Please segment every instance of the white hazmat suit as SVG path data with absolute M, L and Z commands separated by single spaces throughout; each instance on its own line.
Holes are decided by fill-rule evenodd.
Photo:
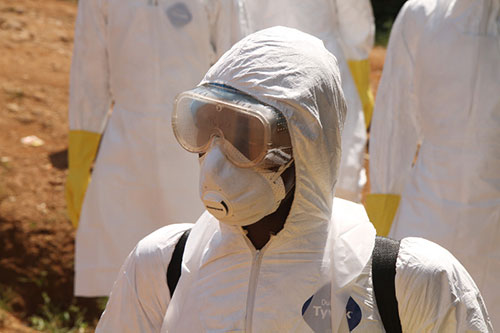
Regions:
M 326 47 L 337 59 L 342 79 L 342 86 L 349 110 L 342 135 L 342 155 L 339 180 L 336 189 L 336 196 L 356 202 L 361 201 L 361 193 L 366 181 L 366 172 L 363 165 L 367 136 L 365 123 L 369 122 L 373 105 L 373 101 L 369 87 L 369 76 L 370 70 L 368 60 L 369 53 L 373 46 L 375 28 L 372 8 L 369 0 L 272 0 L 240 0 L 243 4 L 244 14 L 242 18 L 243 31 L 253 32 L 266 28 L 279 25 L 297 29 L 317 37 L 323 41 Z
M 84 0 L 79 2 L 71 76 L 69 119 L 70 124 L 69 171 L 67 191 L 69 213 L 75 226 L 79 219 L 79 205 L 83 205 L 76 237 L 75 294 L 79 296 L 107 296 L 123 261 L 139 239 L 166 224 L 191 222 L 201 214 L 202 208 L 198 201 L 197 184 L 198 164 L 195 157 L 185 153 L 178 145 L 172 133 L 170 120 L 174 96 L 198 83 L 212 63 L 239 37 L 238 10 L 233 1 L 169 0 Z M 85 192 L 91 166 L 102 134 L 102 139 L 89 186 Z M 114 109 L 107 120 L 111 103 Z
M 184 251 L 181 277 L 172 298 L 167 287 L 166 273 L 175 244 L 187 225 L 173 225 L 162 228 L 143 239 L 131 253 L 119 274 L 106 309 L 97 327 L 97 332 L 331 332 L 383 332 L 379 314 L 374 302 L 370 270 L 375 231 L 361 205 L 333 197 L 340 157 L 340 137 L 345 108 L 336 60 L 324 47 L 320 40 L 294 29 L 275 27 L 250 35 L 235 45 L 211 69 L 202 81 L 229 85 L 279 109 L 285 115 L 292 143 L 296 174 L 295 197 L 283 228 L 260 250 L 256 250 L 246 236 L 243 228 L 222 223 L 206 211 L 193 226 Z M 472 330 L 486 332 L 491 331 L 481 297 L 471 278 L 460 264 L 443 248 L 422 239 L 403 239 L 397 263 L 396 288 L 404 331 Z
M 370 140 L 370 177 L 372 194 L 367 197 L 367 210 L 379 233 L 395 237 L 420 236 L 440 244 L 456 256 L 472 275 L 484 297 L 495 327 L 500 327 L 500 204 L 500 0 L 435 0 L 431 1 L 411 0 L 403 7 L 392 30 L 383 74 L 378 92 Z M 418 143 L 420 147 L 414 166 L 413 162 Z

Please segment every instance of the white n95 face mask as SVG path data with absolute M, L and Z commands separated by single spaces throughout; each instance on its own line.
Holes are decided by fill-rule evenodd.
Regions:
M 276 211 L 286 194 L 281 174 L 287 167 L 282 167 L 277 172 L 269 171 L 260 172 L 253 168 L 241 168 L 236 166 L 226 158 L 220 147 L 224 140 L 217 140 L 219 144 L 213 144 L 210 150 L 201 158 L 200 191 L 200 196 L 207 210 L 220 221 L 229 225 L 246 226 L 254 223 L 266 216 Z

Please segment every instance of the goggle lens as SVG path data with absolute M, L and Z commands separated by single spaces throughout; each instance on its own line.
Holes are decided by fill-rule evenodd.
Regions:
M 256 117 L 243 113 L 237 113 L 224 106 L 216 105 L 209 105 L 198 112 L 201 119 L 205 120 L 207 116 L 211 120 L 206 122 L 201 126 L 200 134 L 203 140 L 209 139 L 214 135 L 220 135 L 242 154 L 245 158 L 252 162 L 256 162 L 266 152 L 265 141 L 266 136 L 264 124 Z M 203 141 L 204 146 L 209 142 Z
M 176 101 L 172 121 L 175 136 L 183 148 L 191 152 L 198 153 L 206 152 L 209 148 L 213 138 L 218 137 L 223 138 L 227 146 L 224 150 L 228 158 L 235 164 L 241 167 L 251 167 L 261 163 L 268 164 L 264 160 L 270 148 L 271 136 L 271 126 L 265 115 L 274 120 L 277 112 L 272 107 L 263 105 L 255 101 L 249 101 L 249 97 L 236 97 L 228 103 L 210 90 L 203 90 L 199 87 L 202 93 L 188 92 L 179 95 Z M 207 95 L 200 94 L 205 92 Z

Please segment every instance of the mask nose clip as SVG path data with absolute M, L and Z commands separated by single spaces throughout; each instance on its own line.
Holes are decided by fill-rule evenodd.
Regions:
M 225 201 L 223 196 L 219 193 L 215 192 L 206 192 L 203 197 L 202 200 L 204 203 L 207 210 L 214 216 L 219 219 L 225 217 L 229 215 L 229 208 Z

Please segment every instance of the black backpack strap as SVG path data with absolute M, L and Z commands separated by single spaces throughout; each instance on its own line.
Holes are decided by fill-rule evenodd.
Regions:
M 391 333 L 402 332 L 395 289 L 396 263 L 400 245 L 400 241 L 395 240 L 383 237 L 377 236 L 372 256 L 372 278 L 375 297 L 377 306 L 386 332 Z
M 170 292 L 171 297 L 172 297 L 175 289 L 179 280 L 181 274 L 181 270 L 182 260 L 184 250 L 187 239 L 191 230 L 192 229 L 186 229 L 183 233 L 178 241 L 176 245 L 170 262 L 168 266 L 167 273 L 167 282 Z

